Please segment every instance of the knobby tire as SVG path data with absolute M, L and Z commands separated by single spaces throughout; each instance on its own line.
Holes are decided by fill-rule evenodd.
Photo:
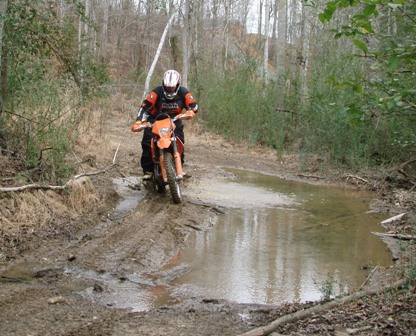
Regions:
M 154 167 L 154 173 L 153 178 L 154 188 L 158 193 L 162 194 L 166 192 L 166 188 L 160 173 L 159 168 L 156 164 Z
M 177 178 L 173 157 L 171 153 L 166 151 L 164 159 L 165 167 L 167 175 L 168 183 L 171 195 L 174 203 L 178 204 L 182 203 L 182 197 L 178 179 Z

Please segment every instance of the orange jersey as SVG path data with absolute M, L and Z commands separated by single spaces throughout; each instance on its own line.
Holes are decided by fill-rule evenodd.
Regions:
M 141 105 L 141 109 L 137 118 L 138 120 L 142 118 L 144 113 L 147 112 L 153 118 L 157 117 L 158 113 L 165 113 L 174 116 L 182 113 L 183 109 L 192 109 L 196 113 L 198 109 L 198 106 L 196 101 L 190 92 L 185 87 L 181 86 L 175 98 L 170 100 L 165 98 L 163 86 L 158 86 L 148 94 Z

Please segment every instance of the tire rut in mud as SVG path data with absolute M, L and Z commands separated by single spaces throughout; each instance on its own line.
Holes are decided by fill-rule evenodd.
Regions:
M 215 214 L 208 209 L 202 209 L 195 205 L 188 203 L 177 205 L 172 203 L 169 195 L 149 195 L 126 217 L 107 225 L 102 225 L 100 230 L 90 233 L 83 233 L 89 239 L 84 242 L 82 238 L 73 248 L 76 259 L 72 264 L 82 268 L 109 272 L 123 277 L 127 274 L 153 270 L 163 265 L 175 254 L 185 241 L 186 236 L 193 230 L 187 225 L 190 221 L 193 226 L 203 226 Z
M 21 281 L 10 282 L 4 286 L 0 283 L 0 301 L 3 307 L 0 317 L 0 326 L 5 335 L 39 334 L 50 335 L 98 335 L 105 331 L 107 327 L 112 330 L 125 327 L 118 322 L 121 318 L 134 324 L 130 327 L 134 329 L 140 328 L 125 311 L 97 303 L 101 291 L 105 294 L 107 284 L 100 279 L 126 279 L 132 274 L 146 272 L 158 275 L 158 269 L 168 262 L 186 242 L 187 235 L 195 231 L 195 227 L 203 229 L 210 225 L 210 218 L 217 215 L 208 208 L 198 206 L 185 201 L 182 205 L 173 204 L 170 195 L 159 195 L 157 193 L 146 196 L 131 213 L 120 219 L 99 221 L 94 225 L 72 237 L 69 241 L 50 242 L 21 260 L 16 260 L 17 264 L 21 262 L 37 262 L 61 269 L 58 273 Z M 95 293 L 89 298 L 79 294 L 89 288 Z M 97 278 L 90 274 L 99 274 Z

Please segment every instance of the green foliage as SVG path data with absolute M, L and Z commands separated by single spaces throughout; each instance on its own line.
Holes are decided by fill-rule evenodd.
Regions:
M 167 3 L 164 1 L 158 0 L 153 3 L 153 5 L 155 10 L 158 11 L 165 13 L 167 13 L 167 6 L 166 8 Z
M 324 47 L 317 59 L 326 56 L 324 64 L 316 63 L 310 81 L 315 84 L 309 90 L 309 106 L 302 106 L 297 132 L 300 141 L 297 145 L 299 150 L 306 155 L 318 152 L 325 162 L 338 165 L 352 169 L 357 169 L 407 160 L 416 150 L 414 118 L 403 117 L 403 111 L 391 107 L 389 114 L 380 105 L 380 99 L 381 89 L 376 89 L 375 83 L 378 73 L 373 76 L 371 86 L 361 70 L 367 70 L 370 66 L 369 60 L 355 57 L 344 53 L 342 45 L 347 41 L 334 40 L 327 48 L 334 50 L 330 55 Z M 386 85 L 380 78 L 379 85 Z
M 81 92 L 84 97 L 89 97 L 94 98 L 94 96 L 101 96 L 106 94 L 106 91 L 101 90 L 101 86 L 105 84 L 110 82 L 108 66 L 104 61 L 99 62 L 91 57 L 91 55 L 87 54 L 82 63 L 78 62 L 78 69 L 82 69 L 82 81 Z
M 200 116 L 209 128 L 226 135 L 230 138 L 246 142 L 250 145 L 262 144 L 272 147 L 279 151 L 296 151 L 306 158 L 318 154 L 324 164 L 341 166 L 351 169 L 359 169 L 397 162 L 403 162 L 416 152 L 416 138 L 415 119 L 411 108 L 406 108 L 406 104 L 413 99 L 414 91 L 412 84 L 413 73 L 400 73 L 397 81 L 396 59 L 389 59 L 391 72 L 383 72 L 382 64 L 373 58 L 363 58 L 344 52 L 351 46 L 360 44 L 344 38 L 328 39 L 317 50 L 309 80 L 308 97 L 300 101 L 301 81 L 289 72 L 282 80 L 266 84 L 258 77 L 255 65 L 247 64 L 236 71 L 218 74 L 210 70 L 200 76 L 203 80 L 198 82 L 201 110 Z M 284 94 L 284 109 L 276 109 L 277 96 Z M 284 88 L 285 82 L 290 82 L 290 88 Z
M 321 299 L 323 300 L 327 300 L 335 298 L 339 293 L 338 292 L 338 286 L 339 288 L 338 280 L 335 274 L 328 273 L 327 278 L 320 285 L 314 281 L 316 285 L 319 285 L 319 290 L 322 296 Z
M 345 283 L 340 281 L 339 276 L 337 271 L 327 273 L 327 277 L 324 280 L 319 282 L 313 279 L 314 284 L 318 287 L 318 289 L 321 294 L 321 300 L 328 300 L 333 299 L 340 296 L 348 294 L 349 283 L 345 282 Z
M 105 65 L 93 62 L 88 50 L 84 48 L 79 49 L 78 32 L 73 19 L 69 16 L 60 21 L 57 17 L 53 7 L 49 7 L 46 1 L 36 1 L 22 0 L 13 2 L 8 8 L 8 12 L 5 20 L 6 26 L 4 42 L 4 50 L 7 55 L 9 73 L 14 71 L 14 65 L 30 67 L 26 71 L 31 72 L 30 63 L 32 59 L 51 59 L 49 66 L 54 67 L 57 74 L 65 77 L 69 75 L 72 79 L 85 94 L 90 94 L 93 87 L 108 81 Z M 66 0 L 76 5 L 74 14 L 84 22 L 88 23 L 88 19 L 84 15 L 85 9 L 80 1 Z M 8 88 L 9 94 L 16 92 L 17 87 Z M 21 77 L 24 72 L 20 72 Z
M 246 142 L 250 145 L 263 144 L 278 149 L 282 149 L 286 134 L 286 130 L 278 125 L 287 123 L 286 118 L 291 117 L 284 113 L 280 115 L 275 109 L 274 90 L 274 86 L 267 86 L 260 80 L 256 76 L 253 68 L 248 67 L 237 72 L 227 72 L 222 76 L 211 71 L 201 76 L 202 80 L 198 81 L 199 93 L 200 91 L 199 103 L 203 108 L 199 115 L 210 129 L 218 132 L 227 136 L 228 138 Z
M 57 183 L 66 176 L 70 169 L 65 161 L 66 156 L 71 149 L 73 140 L 80 117 L 78 113 L 81 100 L 74 89 L 74 85 L 66 80 L 58 80 L 46 70 L 46 65 L 39 62 L 38 68 L 32 66 L 33 70 L 42 68 L 41 77 L 36 71 L 32 72 L 32 77 L 26 77 L 24 81 L 19 83 L 20 87 L 19 100 L 15 99 L 13 107 L 8 108 L 1 123 L 1 127 L 8 139 L 8 144 L 11 150 L 18 151 L 23 158 L 27 169 L 32 172 L 30 179 L 38 181 L 43 180 Z M 13 108 L 14 113 L 9 112 Z
M 59 182 L 70 170 L 65 159 L 71 149 L 77 126 L 80 120 L 79 108 L 87 97 L 100 93 L 99 86 L 109 80 L 105 64 L 94 61 L 88 50 L 79 46 L 76 20 L 69 15 L 58 20 L 53 6 L 47 1 L 36 1 L 22 0 L 10 2 L 5 20 L 2 66 L 3 110 L 0 120 L 0 130 L 2 137 L 6 138 L 9 149 L 19 152 L 23 158 L 32 180 L 45 180 Z M 82 2 L 74 0 L 67 1 L 76 5 L 73 15 L 87 23 L 89 19 L 85 17 Z
M 372 59 L 371 66 L 364 72 L 359 84 L 367 87 L 371 95 L 367 95 L 367 99 L 371 98 L 376 99 L 380 98 L 379 105 L 371 103 L 379 109 L 384 110 L 383 115 L 388 118 L 393 115 L 401 114 L 405 117 L 416 117 L 416 97 L 414 87 L 416 64 L 416 39 L 414 38 L 416 30 L 416 22 L 413 18 L 416 13 L 416 4 L 409 0 L 397 0 L 392 2 L 385 0 L 363 0 L 350 3 L 346 0 L 335 0 L 326 3 L 326 7 L 319 17 L 322 22 L 330 22 L 335 11 L 350 6 L 354 7 L 355 13 L 347 23 L 342 25 L 335 35 L 336 39 L 345 36 L 351 38 L 354 44 L 359 50 Z M 379 13 L 383 13 L 382 18 Z
M 307 153 L 324 153 L 325 159 L 329 162 L 357 169 L 368 166 L 407 161 L 409 157 L 416 154 L 416 92 L 414 88 L 416 67 L 416 43 L 415 37 L 416 25 L 413 19 L 416 5 L 410 1 L 402 0 L 391 2 L 383 0 L 363 0 L 359 1 L 335 0 L 327 2 L 324 9 L 319 15 L 321 22 L 330 24 L 337 11 L 349 8 L 349 22 L 342 22 L 339 29 L 334 30 L 336 39 L 327 50 L 323 48 L 320 54 L 316 55 L 311 82 L 317 84 L 309 86 L 310 106 L 302 106 L 302 118 L 299 123 L 299 136 L 302 140 L 301 150 Z M 344 52 L 349 39 L 363 57 Z M 320 64 L 319 59 L 325 60 L 325 64 Z

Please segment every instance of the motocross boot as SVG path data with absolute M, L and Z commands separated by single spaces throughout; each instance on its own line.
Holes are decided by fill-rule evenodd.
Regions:
M 142 179 L 144 181 L 148 181 L 152 180 L 153 176 L 153 173 L 151 172 L 145 172 Z

